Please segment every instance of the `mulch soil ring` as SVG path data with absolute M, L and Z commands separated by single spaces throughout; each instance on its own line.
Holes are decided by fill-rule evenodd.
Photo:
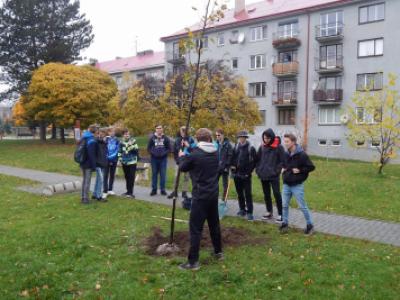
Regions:
M 267 243 L 267 239 L 264 235 L 257 234 L 247 229 L 235 227 L 221 227 L 222 244 L 224 248 L 229 248 L 227 247 L 235 248 L 246 245 L 262 245 Z M 146 254 L 153 256 L 161 256 L 157 251 L 158 246 L 169 242 L 169 235 L 164 235 L 162 231 L 159 227 L 153 227 L 151 235 L 145 239 L 143 243 Z M 179 247 L 179 251 L 174 255 L 182 256 L 186 256 L 190 245 L 190 236 L 188 231 L 177 231 L 174 235 L 175 244 Z M 201 242 L 201 248 L 207 248 L 212 249 L 212 244 L 208 229 L 205 225 Z

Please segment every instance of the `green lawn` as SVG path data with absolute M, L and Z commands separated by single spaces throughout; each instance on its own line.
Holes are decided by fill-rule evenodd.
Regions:
M 253 299 L 397 299 L 400 292 L 400 248 L 384 245 L 318 234 L 308 237 L 292 231 L 287 235 L 278 235 L 276 226 L 229 218 L 223 219 L 223 226 L 235 226 L 245 228 L 268 239 L 266 245 L 225 249 L 226 258 L 223 263 L 212 262 L 197 272 L 186 272 L 178 270 L 177 266 L 184 258 L 165 259 L 146 256 L 140 242 L 150 233 L 152 226 L 160 226 L 166 231 L 170 223 L 150 216 L 169 216 L 169 208 L 139 201 L 131 201 L 120 198 L 111 198 L 108 203 L 82 207 L 76 194 L 46 198 L 13 190 L 18 185 L 27 185 L 26 181 L 0 175 L 0 258 L 0 299 L 17 299 L 23 296 L 33 299 Z M 208 249 L 202 249 L 201 262 L 209 258 Z M 187 218 L 187 212 L 178 209 L 178 218 Z M 188 225 L 177 223 L 178 230 L 185 229 Z
M 378 219 L 400 222 L 400 201 L 396 200 L 400 192 L 400 165 L 390 165 L 386 167 L 384 176 L 377 176 L 375 164 L 354 161 L 336 160 L 329 160 L 314 158 L 317 169 L 311 174 L 306 186 L 306 197 L 310 207 L 314 210 Z M 57 142 L 50 142 L 43 144 L 37 141 L 1 141 L 0 146 L 0 164 L 78 175 L 79 169 L 72 159 L 74 147 L 72 143 L 65 145 L 61 145 Z M 263 203 L 263 195 L 259 180 L 254 175 L 254 183 L 253 192 L 255 201 Z M 173 188 L 173 166 L 168 173 L 168 187 Z M 146 138 L 138 138 L 140 146 L 145 148 Z M 232 185 L 230 196 L 235 198 L 235 192 Z

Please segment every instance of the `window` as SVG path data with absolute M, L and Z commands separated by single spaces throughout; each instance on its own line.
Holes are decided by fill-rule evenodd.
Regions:
M 358 42 L 358 55 L 359 57 L 363 57 L 378 56 L 383 55 L 383 38 L 378 38 L 376 39 L 366 40 Z
M 147 76 L 146 75 L 145 73 L 138 73 L 136 76 L 136 78 L 138 81 L 143 80 L 145 80 L 143 79 Z
M 239 58 L 232 58 L 231 62 L 231 66 L 233 70 L 237 70 L 238 68 L 238 62 L 239 64 L 238 59 Z
M 381 142 L 380 138 L 375 138 L 371 140 L 371 147 L 379 147 L 381 146 Z
M 289 108 L 282 108 L 278 110 L 278 125 L 295 125 L 295 109 Z
M 296 88 L 297 86 L 296 81 L 278 81 L 278 91 L 277 96 L 279 101 L 289 101 L 296 100 Z
M 365 24 L 367 23 L 380 21 L 384 20 L 385 16 L 385 4 L 383 3 L 378 3 L 380 4 L 376 4 L 360 7 L 359 10 L 359 23 L 361 24 Z
M 319 139 L 318 142 L 319 145 L 322 146 L 327 146 L 327 140 L 325 139 Z
M 250 83 L 249 86 L 249 96 L 252 97 L 265 97 L 266 93 L 266 82 L 260 82 L 256 83 Z
M 267 38 L 267 26 L 257 26 L 259 27 L 254 27 L 250 29 L 251 35 L 251 39 L 249 39 L 253 42 L 256 41 L 260 41 Z
M 320 90 L 326 91 L 333 90 L 337 90 L 342 89 L 342 77 L 340 76 L 334 76 L 332 77 L 321 77 L 319 81 L 318 88 Z
M 371 125 L 376 124 L 382 122 L 382 110 L 378 108 L 374 110 L 370 113 L 363 107 L 357 107 L 356 110 L 356 124 L 369 124 Z
M 202 46 L 203 49 L 207 49 L 208 47 L 208 37 L 206 36 L 201 39 L 197 38 L 196 41 L 196 48 L 200 48 Z
M 119 86 L 122 84 L 122 76 L 119 76 L 115 77 L 116 84 Z
M 265 125 L 266 121 L 266 110 L 260 110 L 261 123 L 259 124 L 260 126 Z
M 361 91 L 372 90 L 370 91 L 381 90 L 383 87 L 383 73 L 368 73 L 364 74 L 358 74 L 357 77 L 357 91 Z
M 297 37 L 298 35 L 298 22 L 296 21 L 297 22 L 283 23 L 282 23 L 279 25 L 278 36 L 280 39 L 284 39 L 288 38 Z
M 320 22 L 320 30 L 319 35 L 322 37 L 334 36 L 337 35 L 342 34 L 343 24 L 343 12 L 341 11 L 335 11 L 337 12 L 333 12 L 322 14 L 321 13 Z
M 341 141 L 339 140 L 333 140 L 331 141 L 332 145 L 333 146 L 337 147 L 341 146 Z
M 266 67 L 266 56 L 263 54 L 259 55 L 254 55 L 250 56 L 250 69 L 254 70 L 257 69 L 262 69 Z
M 340 109 L 336 107 L 321 107 L 319 110 L 319 124 L 322 125 L 339 125 L 340 123 Z
M 336 45 L 321 46 L 320 49 L 320 68 L 323 69 L 334 69 L 340 67 L 342 67 L 342 44 L 338 44 Z
M 365 144 L 365 140 L 357 140 L 356 142 L 356 146 L 359 147 L 363 147 Z
M 297 52 L 295 49 L 294 51 L 290 51 L 280 52 L 278 58 L 278 62 L 281 63 L 285 63 L 297 61 Z
M 230 43 L 233 44 L 234 44 L 238 43 L 239 35 L 239 31 L 237 30 L 233 30 L 231 33 Z
M 224 34 L 218 34 L 217 41 L 217 45 L 220 46 L 224 46 L 225 44 L 225 38 Z

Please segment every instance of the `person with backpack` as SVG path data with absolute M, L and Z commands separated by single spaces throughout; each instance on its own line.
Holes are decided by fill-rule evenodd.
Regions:
M 104 171 L 108 163 L 107 158 L 107 141 L 106 143 L 107 129 L 102 127 L 99 131 L 99 136 L 97 137 L 96 160 L 96 179 L 92 199 L 103 202 L 107 202 L 106 198 L 108 194 L 103 194 Z
M 122 195 L 131 198 L 135 199 L 134 192 L 133 194 L 137 167 L 137 163 L 139 159 L 139 148 L 135 138 L 131 137 L 128 129 L 123 129 L 123 136 L 122 140 L 119 145 L 119 149 L 118 156 L 122 166 L 125 177 L 126 182 L 126 186 L 127 192 Z
M 107 144 L 107 165 L 104 171 L 104 176 L 103 193 L 109 195 L 115 195 L 113 188 L 118 161 L 118 156 L 120 140 L 115 136 L 115 130 L 112 126 L 108 131 L 108 136 L 106 140 Z
M 97 142 L 96 137 L 98 133 L 98 129 L 96 125 L 90 125 L 87 130 L 83 134 L 82 138 L 78 145 L 77 149 L 75 153 L 75 160 L 79 162 L 82 172 L 83 179 L 82 181 L 82 185 L 81 204 L 89 204 L 89 194 L 90 190 L 91 180 L 92 173 L 96 171 L 97 153 Z
M 247 216 L 248 221 L 254 221 L 253 210 L 252 187 L 252 173 L 255 167 L 256 158 L 256 150 L 250 143 L 248 140 L 249 136 L 247 131 L 240 131 L 237 136 L 238 137 L 238 141 L 234 148 L 231 167 L 232 175 L 234 179 L 236 190 L 238 195 L 239 209 L 240 209 L 237 215 L 243 217 Z
M 196 146 L 194 139 L 190 135 L 186 137 L 186 127 L 182 126 L 179 131 L 175 139 L 174 146 L 174 158 L 176 163 L 175 176 L 175 180 L 178 173 L 179 167 L 179 154 L 182 148 L 185 153 L 189 154 L 192 149 Z M 186 209 L 190 207 L 190 200 L 188 197 L 189 184 L 190 180 L 190 176 L 188 172 L 182 172 L 183 179 L 182 190 L 182 197 L 183 199 L 182 206 Z M 168 197 L 168 199 L 172 199 L 175 195 L 173 191 Z
M 284 134 L 284 143 L 287 150 L 285 154 L 285 163 L 283 167 L 283 216 L 282 214 L 283 221 L 280 227 L 281 233 L 285 233 L 288 231 L 289 217 L 289 207 L 292 196 L 296 198 L 299 207 L 303 214 L 307 224 L 304 232 L 307 236 L 313 233 L 314 227 L 310 211 L 304 198 L 304 182 L 308 179 L 309 173 L 315 170 L 315 166 L 310 159 L 301 146 L 297 144 L 297 137 L 293 134 Z
M 223 199 L 225 199 L 227 195 L 228 189 L 229 173 L 233 152 L 233 148 L 228 138 L 224 137 L 224 131 L 221 129 L 216 129 L 216 138 L 215 145 L 217 149 L 218 156 L 219 162 L 218 168 L 219 174 L 219 182 L 222 176 L 223 192 Z
M 256 173 L 260 180 L 262 185 L 267 212 L 262 218 L 262 220 L 268 220 L 273 218 L 273 209 L 271 193 L 271 188 L 272 188 L 278 211 L 278 215 L 276 218 L 277 223 L 282 221 L 282 199 L 280 189 L 280 178 L 285 158 L 285 152 L 279 137 L 277 137 L 272 129 L 268 129 L 262 133 L 262 143 L 258 150 L 257 155 Z
M 167 196 L 166 189 L 166 179 L 167 171 L 168 155 L 170 152 L 171 147 L 170 143 L 170 139 L 164 134 L 162 125 L 156 125 L 156 131 L 150 138 L 147 146 L 147 150 L 151 157 L 152 177 L 152 190 L 150 195 L 153 196 L 157 194 L 158 179 L 160 176 L 160 185 L 161 195 Z

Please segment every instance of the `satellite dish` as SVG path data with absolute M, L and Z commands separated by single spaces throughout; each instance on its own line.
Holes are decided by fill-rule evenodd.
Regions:
M 245 34 L 244 33 L 240 33 L 238 37 L 238 42 L 241 44 L 243 44 L 245 40 Z

